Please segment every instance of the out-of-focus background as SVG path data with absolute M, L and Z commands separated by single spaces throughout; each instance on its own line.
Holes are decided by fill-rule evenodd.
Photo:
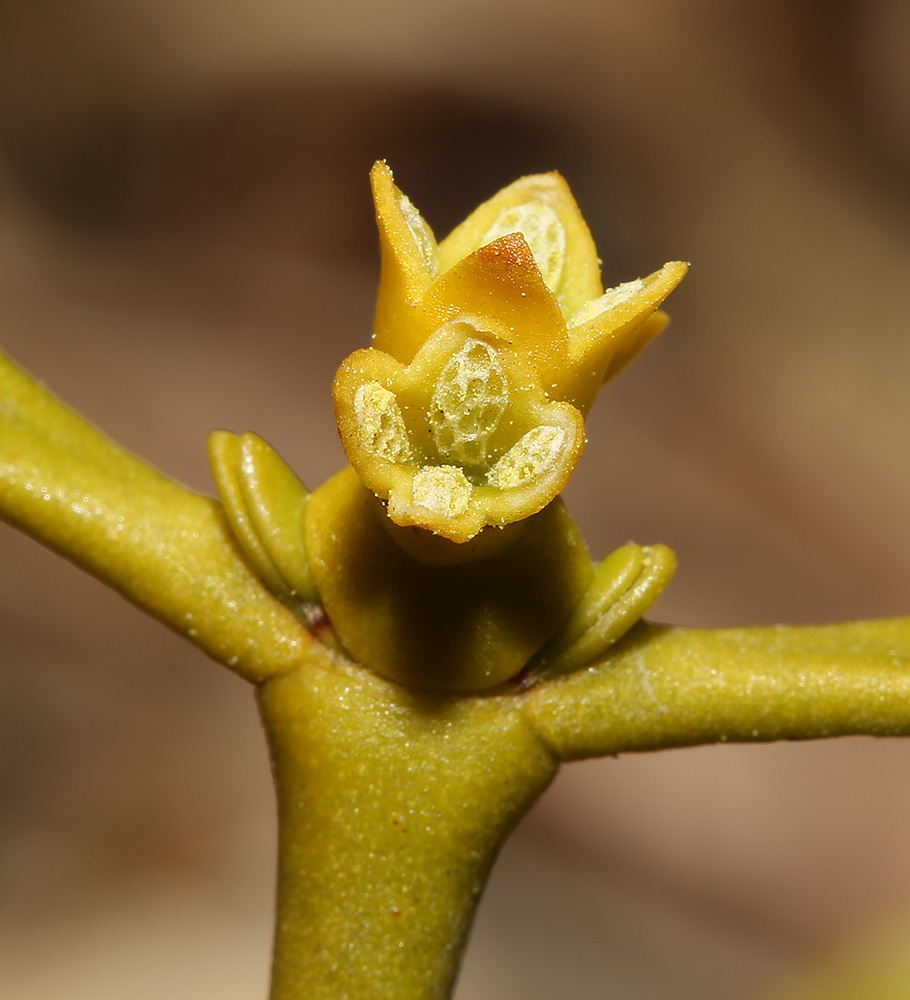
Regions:
M 523 173 L 559 168 L 568 178 L 593 230 L 611 285 L 682 257 L 694 267 L 668 305 L 675 319 L 664 336 L 602 396 L 589 421 L 589 447 L 567 496 L 598 556 L 629 539 L 673 545 L 682 568 L 652 618 L 696 625 L 821 621 L 910 613 L 910 270 L 910 8 L 900 0 L 465 0 L 461 4 L 213 0 L 0 0 L 0 344 L 114 437 L 192 487 L 211 493 L 204 438 L 212 427 L 259 431 L 313 487 L 341 465 L 328 386 L 340 358 L 368 340 L 378 267 L 366 172 L 382 156 L 440 235 L 497 188 Z M 250 690 L 101 586 L 6 527 L 0 541 L 0 994 L 18 1000 L 185 997 L 248 1000 L 266 996 L 275 832 L 267 759 Z M 851 739 L 818 744 L 707 748 L 569 765 L 502 854 L 469 951 L 458 1000 L 744 999 L 762 996 L 910 903 L 910 742 Z

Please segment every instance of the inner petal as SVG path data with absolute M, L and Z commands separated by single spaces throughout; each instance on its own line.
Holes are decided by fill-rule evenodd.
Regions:
M 408 461 L 412 456 L 411 450 L 403 417 L 395 395 L 377 382 L 372 381 L 359 386 L 354 397 L 354 411 L 364 446 L 372 454 L 384 459 L 395 462 Z
M 424 467 L 415 475 L 412 485 L 412 500 L 414 504 L 436 514 L 447 516 L 458 516 L 466 510 L 471 496 L 471 485 L 459 467 L 445 465 L 434 467 Z
M 480 465 L 485 461 L 489 438 L 500 421 L 509 401 L 508 383 L 495 351 L 483 341 L 471 338 L 447 361 L 437 380 L 428 417 L 436 445 L 441 455 L 466 465 Z
M 566 251 L 566 234 L 565 229 L 556 212 L 548 205 L 540 200 L 518 205 L 503 212 L 482 238 L 482 246 L 508 234 L 519 232 L 524 236 L 545 282 L 552 292 L 556 292 L 562 276 Z
M 402 194 L 399 199 L 399 207 L 403 217 L 420 253 L 428 273 L 434 279 L 438 274 L 438 268 L 435 239 L 428 225 L 408 197 Z
M 489 485 L 499 488 L 511 488 L 523 485 L 537 477 L 557 461 L 563 449 L 566 439 L 566 429 L 550 425 L 540 425 L 529 431 L 499 459 L 489 472 L 487 478 Z
M 641 279 L 636 279 L 621 284 L 604 292 L 600 297 L 589 302 L 578 311 L 569 321 L 568 326 L 573 328 L 589 321 L 605 312 L 633 299 L 644 289 L 646 283 Z

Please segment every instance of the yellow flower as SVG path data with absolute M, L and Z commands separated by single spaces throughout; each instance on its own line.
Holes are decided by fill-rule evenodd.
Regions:
M 333 388 L 338 426 L 347 457 L 366 486 L 387 505 L 388 516 L 398 525 L 421 527 L 456 542 L 467 542 L 488 525 L 503 526 L 538 512 L 557 496 L 572 474 L 585 443 L 584 418 L 601 384 L 634 357 L 668 320 L 657 308 L 685 274 L 687 264 L 672 262 L 653 274 L 603 292 L 594 243 L 565 181 L 557 173 L 521 178 L 482 205 L 439 244 L 421 215 L 395 185 L 388 165 L 379 161 L 371 173 L 383 263 L 372 348 L 355 352 L 340 366 Z

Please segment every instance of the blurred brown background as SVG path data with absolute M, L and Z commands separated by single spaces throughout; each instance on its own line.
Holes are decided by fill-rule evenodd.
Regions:
M 910 393 L 910 282 L 910 8 L 899 0 L 522 0 L 313 4 L 302 1 L 0 0 L 0 344 L 112 435 L 188 485 L 211 493 L 204 438 L 212 427 L 259 431 L 315 486 L 341 464 L 328 385 L 339 359 L 368 339 L 378 266 L 366 171 L 381 156 L 440 235 L 501 185 L 523 173 L 558 168 L 567 176 L 596 236 L 608 284 L 629 279 L 679 257 L 694 267 L 670 303 L 672 327 L 602 398 L 589 421 L 590 445 L 568 496 L 596 555 L 629 539 L 673 545 L 682 569 L 653 618 L 699 625 L 824 621 L 910 612 Z M 62 561 L 5 527 L 0 534 L 0 994 L 18 1000 L 191 997 L 245 1000 L 266 996 L 275 827 L 266 754 L 247 687 Z M 853 739 L 821 744 L 709 748 L 570 765 L 503 853 L 470 950 L 458 1000 L 756 998 L 897 907 L 910 907 L 910 743 Z

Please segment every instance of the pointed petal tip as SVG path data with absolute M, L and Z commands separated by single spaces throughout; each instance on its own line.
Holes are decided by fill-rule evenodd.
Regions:
M 370 170 L 370 180 L 374 190 L 377 184 L 393 181 L 393 173 L 385 159 L 377 159 L 373 164 Z
M 539 271 L 534 255 L 524 235 L 520 232 L 513 232 L 500 237 L 478 248 L 473 255 L 477 260 L 515 265 L 526 270 Z
M 656 273 L 664 273 L 675 278 L 675 284 L 678 284 L 687 273 L 691 265 L 688 261 L 669 261 Z

